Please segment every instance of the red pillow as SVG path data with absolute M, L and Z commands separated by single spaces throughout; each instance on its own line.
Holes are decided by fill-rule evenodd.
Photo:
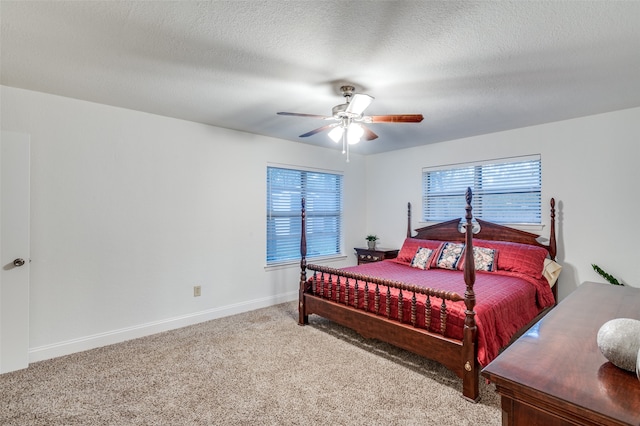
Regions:
M 432 263 L 436 259 L 443 242 L 439 241 L 410 238 L 406 238 L 395 260 L 396 262 L 410 265 L 419 247 L 435 250 L 432 257 Z
M 548 257 L 548 252 L 545 248 L 531 245 L 509 242 L 474 239 L 473 245 L 479 247 L 484 247 L 499 250 L 499 255 L 497 261 L 497 265 L 498 269 L 526 274 L 538 279 L 542 277 L 542 273 L 544 268 L 544 260 Z

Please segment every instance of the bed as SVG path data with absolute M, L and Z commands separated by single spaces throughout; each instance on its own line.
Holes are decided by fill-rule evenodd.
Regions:
M 465 220 L 456 219 L 417 229 L 414 236 L 411 230 L 411 206 L 408 204 L 407 235 L 397 258 L 340 269 L 306 263 L 306 223 L 304 199 L 302 203 L 301 265 L 299 296 L 299 325 L 309 324 L 309 315 L 315 314 L 355 330 L 366 338 L 375 338 L 441 363 L 462 379 L 462 396 L 471 401 L 479 400 L 480 371 L 506 346 L 555 306 L 557 298 L 557 286 L 553 286 L 560 268 L 556 263 L 555 202 L 551 199 L 550 235 L 547 244 L 539 242 L 539 235 L 477 219 L 473 221 L 471 204 L 472 192 L 467 188 Z

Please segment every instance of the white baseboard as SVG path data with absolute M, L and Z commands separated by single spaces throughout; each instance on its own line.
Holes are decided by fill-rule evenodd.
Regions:
M 290 301 L 296 300 L 299 292 L 295 291 L 265 298 L 215 308 L 186 315 L 106 332 L 29 349 L 29 363 L 36 362 L 121 342 L 179 328 L 215 319 L 250 311 Z

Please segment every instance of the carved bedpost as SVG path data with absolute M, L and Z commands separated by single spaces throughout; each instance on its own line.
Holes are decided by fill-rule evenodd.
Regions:
M 557 247 L 555 225 L 555 199 L 551 197 L 550 204 L 551 211 L 550 214 L 550 224 L 549 251 L 549 255 L 552 260 L 556 260 L 557 251 Z M 558 287 L 557 282 L 552 288 L 552 292 L 554 299 L 557 305 L 558 299 Z
M 551 259 L 554 260 L 556 259 L 557 251 L 555 225 L 555 199 L 551 197 L 550 203 L 551 211 L 550 215 L 551 219 L 550 228 L 549 251 Z
M 464 277 L 467 288 L 465 294 L 466 299 L 468 294 L 473 303 L 470 307 L 467 303 L 467 309 L 472 311 L 475 304 L 475 295 L 473 289 L 475 281 L 475 265 L 473 251 L 473 227 L 472 218 L 473 220 L 472 211 L 472 193 L 471 188 L 467 188 L 465 196 L 467 204 L 465 208 L 466 212 L 465 239 L 466 248 L 465 253 L 465 260 Z
M 307 284 L 306 275 L 306 257 L 307 253 L 306 236 L 306 220 L 305 199 L 302 197 L 301 204 L 301 232 L 300 251 L 301 257 L 300 268 L 301 266 L 299 289 L 299 325 L 303 325 L 308 324 L 308 315 L 306 314 L 306 310 L 304 296 Z
M 411 227 L 411 204 L 409 201 L 407 204 L 407 238 L 409 238 L 412 236 Z
M 474 309 L 476 301 L 473 287 L 475 282 L 475 264 L 473 250 L 472 197 L 472 193 L 471 188 L 467 188 L 465 196 L 467 205 L 465 209 L 466 213 L 465 217 L 466 221 L 465 232 L 465 253 L 464 276 L 466 287 L 464 298 L 466 308 L 465 313 L 465 320 L 463 336 L 463 344 L 462 359 L 464 371 L 463 372 L 463 396 L 473 401 L 479 400 L 479 376 L 478 371 L 480 367 L 477 358 L 477 328 Z

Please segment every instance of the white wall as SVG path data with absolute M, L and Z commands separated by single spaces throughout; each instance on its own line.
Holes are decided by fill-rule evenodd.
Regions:
M 536 153 L 542 154 L 544 200 L 556 197 L 558 210 L 559 261 L 565 266 L 559 285 L 561 298 L 585 280 L 603 281 L 589 266 L 594 262 L 631 285 L 640 286 L 637 269 L 639 228 L 635 223 L 640 204 L 637 194 L 640 123 L 639 108 L 431 145 L 366 157 L 354 155 L 348 165 L 339 150 L 320 148 L 46 94 L 1 86 L 1 129 L 31 134 L 31 311 L 30 360 L 35 361 L 297 298 L 299 267 L 265 270 L 265 175 L 268 162 L 343 171 L 345 188 L 345 257 L 330 264 L 337 267 L 355 263 L 351 247 L 364 245 L 363 236 L 370 232 L 381 236 L 380 247 L 399 247 L 406 232 L 406 202 L 413 203 L 414 228 L 419 227 L 422 167 Z M 202 285 L 202 297 L 193 298 L 193 285 Z
M 640 211 L 640 191 L 637 186 L 640 181 L 640 107 L 621 111 L 429 145 L 367 157 L 367 231 L 379 234 L 386 245 L 399 247 L 406 233 L 406 223 L 388 220 L 406 210 L 406 202 L 413 203 L 413 229 L 426 225 L 419 222 L 421 215 L 421 172 L 423 167 L 531 154 L 542 154 L 544 214 L 549 211 L 547 202 L 555 196 L 557 212 L 556 222 L 559 241 L 558 259 L 564 268 L 559 281 L 559 296 L 564 297 L 585 281 L 606 282 L 590 268 L 593 262 L 629 285 L 640 287 L 640 276 L 636 263 L 640 261 L 640 228 L 637 223 L 637 216 Z M 545 228 L 537 232 L 548 238 L 549 217 L 545 214 Z
M 361 206 L 364 202 L 365 161 L 355 154 L 348 165 L 339 151 L 248 134 L 139 112 L 8 87 L 1 87 L 2 129 L 31 134 L 31 244 L 30 361 L 47 358 L 297 298 L 299 266 L 265 270 L 266 166 L 271 163 L 344 171 L 345 229 L 345 258 L 332 263 L 336 267 L 356 263 L 351 247 L 361 243 L 365 232 Z M 193 285 L 202 285 L 202 297 L 193 298 Z

